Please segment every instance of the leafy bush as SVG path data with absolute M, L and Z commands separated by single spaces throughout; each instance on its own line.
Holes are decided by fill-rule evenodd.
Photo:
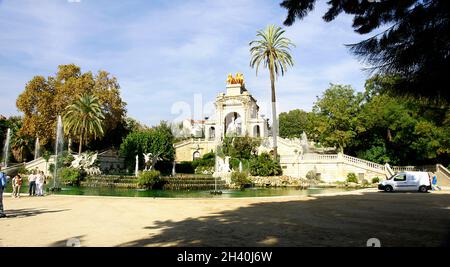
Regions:
M 82 175 L 80 171 L 76 169 L 68 167 L 64 167 L 59 170 L 59 176 L 63 182 L 72 185 L 79 185 L 82 178 Z
M 260 155 L 255 157 L 250 160 L 250 171 L 251 175 L 256 176 L 275 176 L 280 175 L 282 174 L 282 170 L 280 164 L 275 160 L 267 153 L 263 153 Z
M 348 173 L 346 181 L 349 183 L 358 183 L 358 181 L 357 177 L 355 173 Z
M 365 179 L 363 179 L 361 183 L 362 183 L 362 186 L 369 186 L 369 181 Z
M 204 154 L 202 158 L 194 160 L 192 163 L 193 168 L 195 169 L 198 167 L 214 167 L 215 165 L 215 153 L 211 152 Z
M 26 175 L 30 172 L 23 166 L 22 166 L 18 168 L 17 171 L 18 174 Z
M 372 184 L 379 183 L 380 182 L 380 178 L 378 177 L 374 177 L 372 180 Z
M 198 166 L 195 170 L 195 174 L 213 174 L 214 172 L 214 167 L 202 166 Z
M 243 188 L 246 186 L 251 184 L 251 180 L 248 177 L 247 173 L 243 172 L 233 172 L 231 176 L 231 179 L 232 183 L 233 183 L 241 188 Z
M 144 171 L 139 173 L 138 180 L 138 186 L 143 187 L 150 189 L 161 183 L 160 172 L 156 170 L 151 170 L 153 171 Z
M 316 182 L 320 180 L 320 176 L 318 175 L 316 171 L 312 170 L 311 170 L 306 174 L 306 178 L 311 181 L 315 181 Z

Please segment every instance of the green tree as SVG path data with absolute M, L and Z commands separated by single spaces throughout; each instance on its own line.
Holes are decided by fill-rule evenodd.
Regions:
M 109 133 L 119 125 L 124 119 L 126 103 L 121 100 L 120 93 L 120 87 L 115 77 L 111 77 L 106 71 L 100 71 L 95 75 L 90 72 L 82 73 L 80 67 L 73 64 L 58 66 L 58 71 L 55 76 L 51 76 L 47 78 L 40 76 L 35 76 L 26 84 L 25 89 L 19 96 L 16 102 L 17 109 L 24 113 L 23 124 L 22 130 L 24 134 L 35 137 L 39 137 L 42 146 L 47 145 L 54 140 L 56 131 L 57 115 L 63 113 L 67 106 L 71 105 L 79 96 L 88 94 L 97 97 L 101 108 L 105 117 L 104 124 L 104 132 L 110 136 Z
M 240 159 L 249 159 L 256 154 L 257 150 L 261 143 L 261 140 L 258 138 L 253 138 L 248 136 L 242 137 L 228 137 L 223 138 L 222 144 L 219 148 L 218 155 L 222 157 L 225 156 L 229 156 L 233 158 Z
M 250 166 L 250 171 L 251 175 L 256 176 L 275 176 L 280 175 L 282 174 L 282 170 L 280 165 L 278 161 L 273 159 L 268 153 L 263 153 L 260 155 L 256 156 L 251 159 L 249 164 Z
M 430 99 L 450 101 L 450 92 L 447 87 L 450 82 L 448 71 L 450 64 L 450 34 L 450 25 L 449 21 L 450 13 L 450 3 L 446 0 L 407 0 L 403 1 L 395 0 L 369 1 L 341 0 L 327 1 L 330 7 L 322 18 L 329 23 L 342 13 L 353 15 L 353 27 L 356 32 L 363 35 L 378 31 L 381 27 L 386 29 L 358 43 L 349 45 L 351 52 L 362 61 L 371 65 L 371 70 L 384 75 L 398 75 L 398 80 L 389 90 L 401 95 L 422 96 Z M 292 25 L 296 18 L 303 19 L 315 6 L 316 0 L 284 0 L 280 5 L 289 11 L 284 25 Z
M 278 124 L 276 108 L 276 101 L 275 80 L 280 74 L 283 75 L 289 66 L 293 66 L 294 62 L 290 53 L 291 47 L 295 45 L 289 39 L 283 36 L 285 32 L 281 27 L 277 27 L 274 25 L 270 25 L 264 30 L 257 31 L 257 37 L 260 39 L 250 42 L 250 46 L 251 58 L 250 65 L 252 68 L 256 68 L 256 75 L 258 72 L 259 67 L 261 64 L 269 70 L 271 85 L 272 115 L 273 123 L 272 127 L 273 137 L 273 149 L 276 160 L 277 158 L 277 146 Z
M 317 114 L 317 130 L 320 134 L 319 140 L 325 145 L 338 147 L 342 153 L 356 135 L 357 119 L 356 115 L 358 114 L 360 103 L 362 99 L 362 94 L 355 94 L 355 91 L 348 85 L 344 86 L 331 84 L 330 88 L 324 92 L 321 98 L 318 98 L 313 108 L 313 112 Z
M 450 111 L 447 105 L 437 106 L 431 106 L 429 102 L 420 101 L 412 97 L 400 97 L 389 94 L 389 90 L 385 89 L 395 84 L 396 77 L 376 76 L 366 81 L 366 90 L 363 103 L 357 116 L 357 135 L 352 141 L 347 151 L 359 157 L 380 163 L 387 163 L 401 165 L 412 165 L 431 164 L 448 161 L 450 143 L 449 128 L 449 123 L 446 119 Z
M 287 112 L 280 113 L 279 117 L 280 131 L 280 137 L 287 138 L 301 138 L 303 132 L 307 133 L 309 136 L 313 134 L 314 130 L 313 124 L 313 120 L 311 120 L 313 114 L 299 109 L 295 109 L 290 111 L 286 113 Z
M 157 127 L 145 129 L 133 132 L 130 133 L 123 141 L 120 147 L 121 154 L 125 157 L 125 160 L 129 168 L 134 167 L 136 154 L 138 155 L 140 167 L 144 165 L 144 160 L 143 153 L 151 153 L 154 155 L 158 155 L 164 161 L 173 161 L 175 153 L 173 145 L 174 137 L 167 123 L 163 121 Z
M 64 131 L 78 137 L 79 149 L 78 153 L 81 154 L 82 150 L 82 146 L 84 143 L 88 143 L 91 138 L 95 139 L 102 136 L 104 132 L 102 123 L 105 118 L 102 111 L 97 97 L 90 95 L 83 95 L 72 104 L 67 107 L 64 116 Z

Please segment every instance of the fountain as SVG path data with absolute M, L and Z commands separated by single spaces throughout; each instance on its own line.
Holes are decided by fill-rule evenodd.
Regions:
M 35 143 L 35 147 L 34 158 L 35 160 L 39 158 L 40 145 L 39 141 L 39 137 L 37 137 Z
M 239 172 L 241 172 L 242 174 L 243 168 L 242 161 L 240 161 L 239 164 Z
M 136 155 L 136 159 L 135 170 L 135 176 L 138 177 L 139 167 L 139 162 L 138 155 Z
M 62 121 L 61 117 L 62 116 L 58 115 L 56 133 L 55 149 L 55 153 L 54 166 L 55 166 L 54 171 L 54 175 L 53 179 L 54 183 L 53 186 L 52 191 L 58 191 L 59 189 L 59 185 L 57 181 L 58 179 L 57 175 L 58 165 L 58 157 L 62 152 L 63 148 L 64 140 L 63 141 L 64 135 Z
M 174 159 L 172 166 L 173 164 L 172 169 L 172 177 L 175 177 L 176 175 L 176 163 Z
M 7 167 L 7 163 L 9 154 L 9 149 L 11 134 L 10 128 L 8 128 L 7 131 L 4 147 L 3 156 L 3 165 L 5 169 Z

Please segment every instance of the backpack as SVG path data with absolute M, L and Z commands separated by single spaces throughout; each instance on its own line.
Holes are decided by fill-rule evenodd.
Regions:
M 7 178 L 5 174 L 2 172 L 0 172 L 0 186 L 2 187 L 6 187 L 7 182 Z

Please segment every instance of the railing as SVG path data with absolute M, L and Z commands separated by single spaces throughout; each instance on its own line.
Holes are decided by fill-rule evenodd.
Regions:
M 446 175 L 449 180 L 450 178 L 450 171 L 442 165 L 441 164 L 437 164 L 436 167 L 437 171 L 439 171 L 445 175 Z
M 412 171 L 416 171 L 418 169 L 414 166 L 394 166 L 393 165 L 392 170 L 397 173 L 398 172 Z
M 372 162 L 354 157 L 343 154 L 343 158 L 347 161 L 354 164 L 359 165 L 361 165 L 370 168 L 383 171 L 384 173 L 385 169 L 385 166 Z
M 301 158 L 306 161 L 338 161 L 338 155 L 336 154 L 304 154 Z

